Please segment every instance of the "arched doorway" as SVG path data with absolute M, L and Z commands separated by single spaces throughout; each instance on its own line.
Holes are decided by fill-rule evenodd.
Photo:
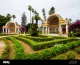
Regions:
M 11 33 L 15 33 L 15 24 L 13 23 L 9 23 L 7 24 L 8 30 L 8 32 Z
M 59 33 L 59 18 L 58 17 L 54 15 L 55 16 L 50 16 L 47 21 L 48 21 L 49 26 L 50 30 L 49 29 L 50 33 Z

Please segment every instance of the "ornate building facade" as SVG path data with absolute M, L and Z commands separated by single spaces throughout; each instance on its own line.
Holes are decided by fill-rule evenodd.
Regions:
M 49 16 L 46 21 L 42 24 L 42 29 L 43 27 L 42 32 L 42 34 L 57 34 L 61 35 L 66 34 L 64 35 L 68 36 L 68 28 L 69 22 L 66 18 L 65 20 L 58 14 L 53 14 Z
M 19 26 L 17 22 L 7 22 L 5 26 L 3 26 L 3 33 L 12 34 L 19 34 L 20 32 L 20 24 Z

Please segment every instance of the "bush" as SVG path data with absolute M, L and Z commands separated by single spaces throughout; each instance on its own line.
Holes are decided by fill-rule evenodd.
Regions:
M 80 47 L 76 49 L 77 53 L 80 54 Z
M 31 35 L 32 36 L 38 36 L 37 25 L 34 25 L 34 23 L 31 27 L 31 33 L 30 31 Z
M 76 58 L 76 56 L 72 51 L 68 51 L 70 52 L 67 52 L 67 58 L 68 60 L 72 60 Z
M 57 60 L 67 60 L 67 56 L 62 54 L 63 55 L 59 55 L 54 59 Z
M 73 36 L 80 37 L 80 32 L 77 32 L 73 34 L 75 35 Z

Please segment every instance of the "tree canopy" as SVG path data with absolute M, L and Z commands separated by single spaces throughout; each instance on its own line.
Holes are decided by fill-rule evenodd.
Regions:
M 22 26 L 26 26 L 27 20 L 27 18 L 25 12 L 23 12 L 21 19 L 22 20 L 21 24 Z
M 80 32 L 80 20 L 76 20 L 76 22 L 72 23 L 69 27 L 69 32 L 71 32 L 71 31 L 75 33 L 78 32 Z
M 56 8 L 52 7 L 51 8 L 49 11 L 49 15 L 54 14 L 55 13 L 55 9 Z

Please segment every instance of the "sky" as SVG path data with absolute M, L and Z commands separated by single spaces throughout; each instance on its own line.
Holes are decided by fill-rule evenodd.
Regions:
M 31 5 L 38 13 L 39 11 L 39 14 L 43 20 L 42 9 L 45 8 L 47 18 L 49 16 L 48 13 L 51 7 L 54 7 L 55 9 L 55 13 L 61 15 L 63 19 L 67 18 L 71 18 L 73 23 L 75 21 L 78 19 L 80 19 L 80 0 L 0 0 L 0 14 L 2 15 L 6 15 L 8 13 L 12 15 L 15 14 L 16 16 L 15 22 L 18 22 L 18 24 L 21 24 L 21 17 L 23 12 L 25 12 L 27 17 L 27 23 L 31 22 L 30 21 L 30 13 L 28 9 L 28 5 Z M 41 22 L 40 22 L 37 24 L 41 24 Z

